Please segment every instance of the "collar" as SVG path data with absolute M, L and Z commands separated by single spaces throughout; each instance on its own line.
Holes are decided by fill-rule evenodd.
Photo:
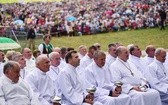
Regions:
M 133 55 L 130 55 L 130 58 L 136 60 L 138 60 L 139 62 L 140 58 Z
M 17 83 L 15 83 L 9 78 L 5 75 L 3 75 L 6 80 L 12 84 L 16 84 Z M 18 82 L 19 82 L 18 80 L 17 84 Z
M 163 63 L 156 59 L 153 60 L 158 64 L 163 65 Z
M 46 72 L 44 72 L 38 68 L 37 67 L 36 71 L 41 74 L 44 75 L 46 75 Z

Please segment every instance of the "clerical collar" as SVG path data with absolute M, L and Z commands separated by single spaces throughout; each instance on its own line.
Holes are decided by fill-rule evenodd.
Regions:
M 52 65 L 50 66 L 50 70 L 51 70 L 58 75 L 59 71 L 59 67 L 58 66 L 56 67 Z
M 67 66 L 71 69 L 76 69 L 76 67 L 72 66 L 72 65 L 67 63 Z
M 140 59 L 140 58 L 133 55 L 130 55 L 130 58 L 134 59 L 139 61 Z
M 38 68 L 37 69 L 37 70 L 40 74 L 45 75 L 46 75 L 46 72 L 44 72 Z
M 15 82 L 14 82 L 9 78 L 5 75 L 4 74 L 5 79 L 12 84 L 17 84 Z M 17 83 L 20 81 L 18 79 L 18 82 Z

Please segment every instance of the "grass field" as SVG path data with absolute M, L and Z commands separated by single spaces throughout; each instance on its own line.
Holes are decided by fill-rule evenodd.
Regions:
M 129 44 L 138 44 L 141 49 L 145 49 L 145 48 L 148 44 L 152 44 L 156 46 L 157 47 L 162 47 L 167 49 L 168 47 L 168 27 L 163 31 L 159 30 L 159 28 L 148 29 L 134 30 L 118 32 L 111 32 L 103 34 L 89 35 L 80 36 L 72 37 L 65 37 L 67 36 L 59 37 L 53 37 L 51 42 L 56 48 L 56 46 L 60 47 L 63 46 L 68 47 L 72 47 L 76 49 L 79 47 L 77 46 L 84 44 L 82 45 L 90 46 L 95 43 L 97 42 L 101 44 L 102 48 L 102 50 L 107 50 L 107 45 L 110 43 L 118 42 L 122 43 L 122 44 L 127 46 Z M 36 42 L 36 48 L 42 41 L 42 39 L 37 39 Z M 20 40 L 22 47 L 25 47 L 26 41 Z

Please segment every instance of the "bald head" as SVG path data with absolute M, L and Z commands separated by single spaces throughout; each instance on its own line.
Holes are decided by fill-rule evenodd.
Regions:
M 32 56 L 32 51 L 28 48 L 24 48 L 22 52 L 23 56 L 27 59 L 30 59 Z

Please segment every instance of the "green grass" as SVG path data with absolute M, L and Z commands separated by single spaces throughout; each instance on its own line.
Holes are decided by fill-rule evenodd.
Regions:
M 159 30 L 159 28 L 148 29 L 134 30 L 118 32 L 111 32 L 103 34 L 89 35 L 80 36 L 72 37 L 65 37 L 67 36 L 59 37 L 53 37 L 51 42 L 56 48 L 56 46 L 59 47 L 63 46 L 68 47 L 72 47 L 76 49 L 77 51 L 78 46 L 83 45 L 90 46 L 95 43 L 97 42 L 101 44 L 102 48 L 102 50 L 106 51 L 107 50 L 107 46 L 110 42 L 111 43 L 119 42 L 126 46 L 129 44 L 137 44 L 141 49 L 145 49 L 146 46 L 150 44 L 152 44 L 156 46 L 157 47 L 162 47 L 167 49 L 168 47 L 168 27 L 163 31 Z M 37 39 L 36 42 L 36 48 L 42 41 L 42 39 Z M 25 41 L 20 41 L 20 42 L 22 46 L 25 46 Z

